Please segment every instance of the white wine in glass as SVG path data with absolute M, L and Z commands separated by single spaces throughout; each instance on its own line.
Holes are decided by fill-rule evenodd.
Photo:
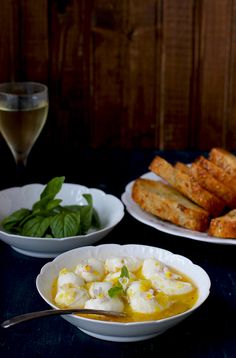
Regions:
M 46 85 L 34 82 L 10 82 L 0 84 L 0 130 L 12 153 L 18 167 L 25 167 L 27 163 L 28 154 L 42 130 L 46 121 L 48 112 L 48 89 Z

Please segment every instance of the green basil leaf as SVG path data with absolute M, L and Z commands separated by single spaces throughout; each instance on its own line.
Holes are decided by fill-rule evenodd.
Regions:
M 89 206 L 92 207 L 93 203 L 92 195 L 88 193 L 84 193 L 86 194 L 83 194 L 83 196 L 86 200 Z
M 62 212 L 52 217 L 50 225 L 50 227 L 52 231 L 52 235 L 55 237 L 60 238 L 77 235 L 78 231 L 79 231 L 80 219 L 79 215 L 75 213 L 69 213 L 65 211 Z
M 81 233 L 85 235 L 91 226 L 92 216 L 92 211 L 90 207 L 88 206 L 82 206 L 80 210 L 81 222 Z
M 34 204 L 32 209 L 34 214 L 39 214 L 44 213 L 44 215 L 48 213 L 47 212 L 51 211 L 58 207 L 59 205 L 62 201 L 61 199 L 52 199 L 48 196 L 38 201 Z
M 101 228 L 101 224 L 99 216 L 95 208 L 93 208 L 92 211 L 92 216 L 91 225 L 96 228 L 99 229 Z
M 117 284 L 110 289 L 108 290 L 108 294 L 111 298 L 122 294 L 125 294 L 125 289 L 124 285 L 122 285 L 119 281 Z M 129 272 L 126 266 L 124 265 L 121 270 L 120 278 L 124 278 L 124 277 L 129 279 Z
M 125 277 L 130 278 L 129 272 L 126 266 L 124 265 L 121 270 L 120 278 Z
M 49 227 L 50 223 L 50 217 L 45 217 L 37 216 L 30 219 L 26 222 L 25 223 L 22 229 L 22 235 L 26 236 L 37 237 L 43 237 Z
M 122 286 L 117 285 L 115 286 L 114 286 L 108 290 L 108 295 L 112 298 L 113 298 L 122 294 L 123 294 L 124 291 L 123 290 Z
M 62 207 L 62 209 L 67 211 L 70 212 L 80 212 L 81 208 L 81 206 L 79 205 L 66 205 Z
M 92 224 L 93 206 L 93 202 L 91 194 L 83 194 L 83 196 L 86 200 L 88 204 L 89 205 L 82 206 L 78 206 L 80 207 L 81 223 L 81 232 L 82 234 L 86 234 L 90 228 Z
M 30 219 L 36 216 L 31 212 L 33 211 L 30 211 L 29 215 L 28 215 L 22 219 L 20 223 L 18 225 L 20 230 L 22 230 L 22 228 L 25 223 L 26 222 Z
M 51 196 L 46 196 L 48 197 L 45 197 L 34 203 L 32 207 L 32 210 L 34 214 L 37 214 L 44 210 L 45 210 L 45 209 L 50 201 L 53 200 L 49 197 Z
M 5 229 L 9 231 L 14 227 L 18 225 L 24 218 L 28 216 L 31 212 L 29 209 L 22 208 L 14 212 L 10 215 L 3 219 L 3 220 L 1 223 L 4 229 Z
M 46 210 L 50 211 L 53 210 L 59 206 L 62 201 L 61 199 L 54 199 L 50 201 L 49 201 L 46 207 Z
M 63 182 L 64 184 L 65 177 L 63 176 L 61 177 L 56 177 L 50 180 L 44 189 L 40 196 L 41 200 L 42 199 L 45 197 L 50 197 L 52 200 L 56 195 L 61 189 Z

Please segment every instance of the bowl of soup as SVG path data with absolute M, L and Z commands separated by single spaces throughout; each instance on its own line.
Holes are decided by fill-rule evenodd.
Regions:
M 83 247 L 69 251 L 60 255 L 50 262 L 43 266 L 36 280 L 37 289 L 42 298 L 54 309 L 83 308 L 115 311 L 125 313 L 125 317 L 111 317 L 100 315 L 80 314 L 62 315 L 63 318 L 88 335 L 104 340 L 122 342 L 141 341 L 157 336 L 179 323 L 200 307 L 209 295 L 211 282 L 208 274 L 200 267 L 185 257 L 160 248 L 142 245 L 128 245 L 107 244 L 103 245 Z

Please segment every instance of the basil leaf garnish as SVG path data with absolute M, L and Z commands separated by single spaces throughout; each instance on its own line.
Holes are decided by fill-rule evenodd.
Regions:
M 126 287 L 128 283 L 130 275 L 129 276 L 129 272 L 126 266 L 124 265 L 121 270 L 121 273 L 119 278 L 117 284 L 108 290 L 108 295 L 112 298 L 117 296 L 122 295 L 126 293 Z M 122 282 L 122 278 L 124 279 L 125 277 L 126 285 L 122 285 L 121 282 Z

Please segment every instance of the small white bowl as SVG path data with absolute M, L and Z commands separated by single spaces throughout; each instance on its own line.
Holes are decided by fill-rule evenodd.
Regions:
M 123 245 L 107 244 L 105 245 L 85 247 L 72 250 L 59 256 L 52 261 L 43 266 L 40 273 L 37 277 L 36 282 L 37 289 L 42 298 L 52 307 L 56 309 L 59 308 L 53 303 L 52 294 L 52 286 L 61 269 L 65 267 L 69 269 L 73 269 L 79 261 L 87 258 L 94 257 L 103 260 L 111 256 L 118 256 L 137 257 L 141 259 L 153 257 L 186 275 L 194 282 L 197 287 L 199 292 L 199 296 L 194 306 L 189 310 L 183 313 L 164 319 L 152 321 L 125 323 L 121 323 L 96 320 L 74 315 L 67 315 L 61 316 L 66 320 L 74 325 L 82 331 L 91 336 L 104 340 L 120 342 L 128 342 L 145 340 L 153 337 L 159 335 L 180 322 L 192 313 L 205 301 L 209 294 L 210 286 L 210 279 L 206 272 L 200 267 L 194 264 L 188 259 L 182 256 L 174 254 L 169 251 L 159 248 L 141 245 Z
M 11 246 L 15 250 L 25 255 L 36 257 L 55 257 L 63 252 L 79 247 L 92 244 L 98 241 L 104 237 L 120 222 L 124 215 L 124 207 L 121 201 L 113 195 L 106 194 L 101 190 L 87 187 L 75 184 L 64 183 L 60 191 L 56 197 L 62 199 L 61 205 L 78 205 L 87 204 L 82 194 L 89 193 L 92 195 L 94 208 L 97 210 L 101 223 L 101 229 L 91 231 L 84 235 L 62 238 L 42 238 L 22 236 L 8 233 L 0 226 L 0 239 Z M 45 186 L 41 184 L 31 184 L 21 187 L 16 187 L 7 189 L 0 191 L 0 222 L 7 216 L 19 209 L 24 208 L 31 209 L 34 202 L 39 201 L 39 197 Z

